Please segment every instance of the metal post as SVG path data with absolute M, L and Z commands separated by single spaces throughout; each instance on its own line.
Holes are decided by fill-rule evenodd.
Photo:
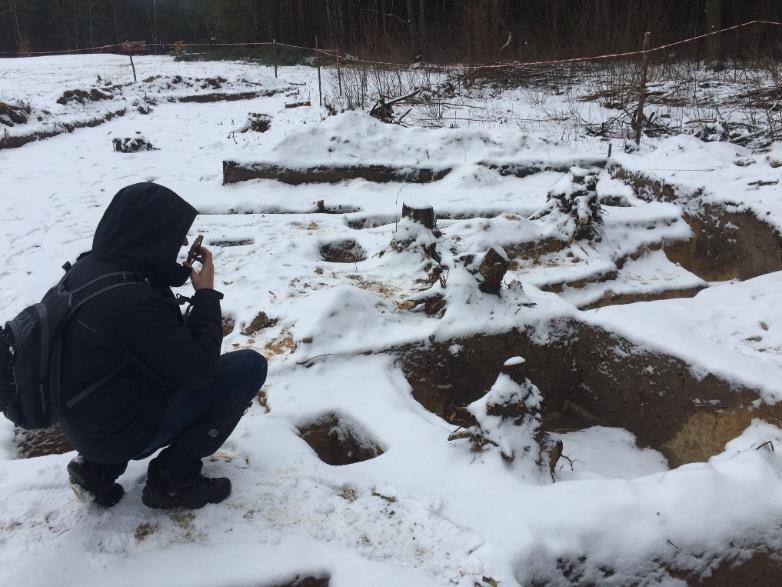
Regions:
M 319 100 L 319 104 L 322 108 L 323 103 L 322 96 L 321 66 L 320 64 L 319 53 L 320 53 L 319 46 L 318 38 L 316 35 L 315 40 L 315 57 L 317 68 L 318 82 Z
M 636 114 L 635 126 L 636 134 L 635 138 L 636 146 L 640 144 L 642 132 L 644 115 L 644 110 L 646 98 L 646 88 L 648 76 L 648 63 L 649 59 L 648 52 L 651 40 L 651 32 L 645 32 L 643 42 L 643 49 L 641 67 L 641 71 L 639 87 L 639 99 L 638 108 Z
M 277 48 L 276 39 L 273 39 L 273 53 L 274 75 L 276 79 L 278 77 L 277 56 Z

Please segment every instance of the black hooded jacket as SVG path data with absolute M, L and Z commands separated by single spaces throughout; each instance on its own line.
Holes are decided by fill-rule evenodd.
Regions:
M 222 342 L 220 293 L 210 289 L 198 290 L 192 298 L 193 307 L 186 324 L 170 287 L 184 285 L 191 271 L 176 262 L 178 252 L 197 213 L 195 209 L 169 189 L 152 183 L 140 183 L 125 188 L 116 194 L 101 220 L 94 236 L 92 251 L 77 262 L 69 274 L 66 285 L 72 290 L 99 276 L 116 271 L 129 271 L 143 273 L 149 281 L 115 288 L 86 303 L 71 319 L 64 331 L 61 402 L 63 407 L 61 422 L 71 444 L 87 459 L 103 463 L 116 463 L 128 460 L 142 452 L 159 427 L 166 395 L 176 388 L 197 392 L 211 385 Z M 123 368 L 105 384 L 71 408 L 66 407 L 67 402 L 92 384 L 119 368 Z

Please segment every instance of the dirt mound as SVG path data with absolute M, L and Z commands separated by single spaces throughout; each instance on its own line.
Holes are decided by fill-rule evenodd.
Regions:
M 122 138 L 114 138 L 112 141 L 114 151 L 124 153 L 134 153 L 144 151 L 157 150 L 147 139 L 141 136 L 136 137 Z
M 278 323 L 278 319 L 271 319 L 265 312 L 261 311 L 256 316 L 250 323 L 243 328 L 242 334 L 250 336 L 262 330 L 273 326 Z
M 330 465 L 346 465 L 368 460 L 383 454 L 383 448 L 356 423 L 346 417 L 335 414 L 328 414 L 299 427 L 300 435 L 312 448 L 322 461 Z
M 400 365 L 411 386 L 413 395 L 426 408 L 459 426 L 458 410 L 481 397 L 491 388 L 508 357 L 521 356 L 526 359 L 527 375 L 543 394 L 543 428 L 547 431 L 583 428 L 594 425 L 624 428 L 635 434 L 640 446 L 658 449 L 668 458 L 672 466 L 705 460 L 723 450 L 725 443 L 741 434 L 755 417 L 777 424 L 782 423 L 782 405 L 773 406 L 760 402 L 758 393 L 709 375 L 696 380 L 687 364 L 676 358 L 647 350 L 604 330 L 578 322 L 562 320 L 549 323 L 545 328 L 554 334 L 544 343 L 532 332 L 514 330 L 503 334 L 476 336 L 423 345 L 410 345 L 396 350 Z
M 337 263 L 355 263 L 366 260 L 366 251 L 354 239 L 346 239 L 344 240 L 332 241 L 321 245 L 320 250 L 321 258 L 325 261 Z
M 2 102 L 0 102 L 0 124 L 10 127 L 19 124 L 24 124 L 28 122 L 32 110 L 29 105 L 24 106 L 20 105 L 13 105 Z
M 109 100 L 113 98 L 112 94 L 94 88 L 88 91 L 78 89 L 65 91 L 59 99 L 58 97 L 57 104 L 64 105 L 74 102 L 84 105 L 85 103 Z

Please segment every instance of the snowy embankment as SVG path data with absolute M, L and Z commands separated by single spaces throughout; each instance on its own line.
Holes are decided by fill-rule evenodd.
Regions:
M 673 137 L 626 155 L 618 143 L 606 168 L 606 143 L 586 138 L 572 149 L 552 136 L 525 136 L 513 129 L 410 129 L 388 126 L 354 112 L 322 120 L 318 108 L 285 108 L 286 103 L 317 96 L 316 78 L 308 68 L 285 68 L 276 82 L 265 67 L 220 63 L 175 63 L 167 58 L 138 58 L 139 78 L 227 79 L 282 93 L 236 101 L 181 103 L 160 99 L 148 115 L 133 109 L 106 124 L 0 152 L 3 183 L 0 239 L 7 261 L 0 275 L 0 305 L 6 318 L 33 301 L 60 275 L 60 265 L 90 247 L 91 232 L 114 193 L 129 183 L 153 179 L 175 190 L 201 210 L 192 234 L 203 233 L 214 250 L 227 325 L 224 350 L 255 347 L 271 359 L 263 405 L 254 405 L 224 448 L 207 465 L 207 472 L 231 476 L 235 490 L 228 502 L 192 513 L 147 511 L 139 500 L 147 462 L 134 462 L 121 480 L 128 494 L 117 507 L 106 511 L 75 501 L 63 470 L 72 454 L 17 459 L 13 430 L 0 421 L 0 580 L 3 584 L 124 585 L 279 585 L 299 576 L 330 578 L 331 586 L 549 584 L 683 584 L 681 577 L 709 574 L 764 546 L 782 549 L 782 457 L 768 445 L 782 443 L 782 429 L 750 417 L 706 460 L 670 469 L 662 447 L 639 448 L 627 429 L 594 425 L 549 430 L 564 448 L 553 478 L 520 457 L 510 465 L 491 444 L 477 454 L 466 441 L 449 441 L 457 426 L 417 402 L 398 354 L 405 345 L 447 345 L 454 361 L 471 360 L 453 340 L 524 329 L 545 349 L 570 322 L 607 329 L 634 344 L 637 357 L 653 352 L 682 360 L 694 380 L 710 374 L 773 403 L 782 397 L 782 314 L 778 308 L 779 273 L 720 283 L 670 259 L 696 233 L 688 221 L 701 202 L 726 204 L 782 227 L 778 202 L 778 149 L 767 156 L 726 145 Z M 66 88 L 90 89 L 97 77 L 126 85 L 130 73 L 124 57 L 92 57 L 0 60 L 0 101 L 23 100 L 46 110 Z M 367 164 L 447 167 L 448 175 L 429 184 L 379 183 L 358 179 L 332 184 L 291 185 L 267 179 L 222 185 L 224 160 L 302 167 Z M 343 422 L 359 447 L 371 444 L 379 456 L 344 466 L 327 465 L 303 438 L 326 417 Z M 550 204 L 549 192 L 576 193 L 581 187 L 605 204 L 600 239 L 575 239 L 579 224 Z M 612 171 L 612 164 L 675 185 L 684 197 L 665 202 L 645 196 Z M 499 296 L 482 292 L 478 265 L 490 247 L 509 257 Z M 436 209 L 437 233 L 400 217 L 402 204 Z M 112 138 L 144 135 L 158 150 L 126 154 L 112 151 Z M 272 125 L 265 133 L 239 132 L 251 112 L 268 114 Z M 545 164 L 522 178 L 502 165 Z M 633 373 L 641 396 L 652 372 Z M 501 418 L 493 436 L 518 433 Z M 640 302 L 672 295 L 692 295 L 696 297 Z M 126 101 L 137 86 L 122 86 Z

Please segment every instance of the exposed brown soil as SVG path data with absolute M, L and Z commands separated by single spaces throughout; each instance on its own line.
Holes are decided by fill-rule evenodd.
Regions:
M 231 316 L 223 316 L 221 321 L 222 323 L 222 332 L 223 338 L 231 334 L 235 328 L 235 319 Z
M 250 336 L 262 330 L 273 326 L 277 324 L 279 320 L 270 318 L 265 312 L 261 311 L 256 316 L 250 323 L 243 328 L 242 334 Z
M 594 283 L 600 283 L 611 280 L 616 279 L 618 273 L 614 270 L 598 272 L 578 279 L 566 280 L 545 284 L 541 286 L 541 290 L 556 293 L 561 293 L 565 287 L 576 289 L 580 289 Z
M 396 349 L 400 365 L 412 388 L 413 396 L 429 410 L 448 420 L 456 407 L 465 406 L 484 395 L 496 380 L 505 359 L 520 355 L 526 359 L 527 377 L 539 387 L 545 399 L 543 422 L 546 431 L 600 425 L 625 428 L 636 435 L 639 445 L 652 447 L 662 452 L 673 466 L 702 461 L 723 450 L 725 443 L 739 435 L 754 417 L 777 424 L 782 423 L 782 405 L 752 404 L 760 398 L 754 390 L 734 386 L 710 374 L 701 379 L 694 378 L 686 364 L 677 358 L 643 349 L 623 338 L 601 329 L 578 322 L 561 320 L 548 325 L 553 340 L 537 343 L 532 332 L 513 331 L 496 335 L 480 335 L 424 345 L 411 345 Z M 448 350 L 454 343 L 462 347 L 456 356 Z
M 260 113 L 248 113 L 248 130 L 262 133 L 267 132 L 271 127 L 271 117 L 268 115 Z
M 428 183 L 440 180 L 450 172 L 451 168 L 420 168 L 398 167 L 390 165 L 371 165 L 333 166 L 323 165 L 300 168 L 291 168 L 269 163 L 242 164 L 232 161 L 223 161 L 223 183 L 227 184 L 256 179 L 271 179 L 294 185 L 309 183 L 336 183 L 353 179 L 361 179 L 381 183 L 395 182 L 418 183 Z
M 714 553 L 696 553 L 695 558 L 701 560 L 703 568 L 694 570 L 677 568 L 676 563 L 655 559 L 642 566 L 637 575 L 629 575 L 626 569 L 620 576 L 616 569 L 608 565 L 598 565 L 586 555 L 557 558 L 554 574 L 538 574 L 529 584 L 536 587 L 541 587 L 553 584 L 560 585 L 598 585 L 604 582 L 613 585 L 667 584 L 673 579 L 686 582 L 689 587 L 770 587 L 778 585 L 782 572 L 782 553 L 771 551 L 765 544 L 743 548 L 743 554 L 739 556 Z
M 31 113 L 31 108 L 29 105 L 23 106 L 16 106 L 9 104 L 0 101 L 0 124 L 11 127 L 17 124 L 25 124 L 28 120 Z
M 109 112 L 102 117 L 73 123 L 60 123 L 55 127 L 49 130 L 36 132 L 22 135 L 14 135 L 0 136 L 0 149 L 11 148 L 18 148 L 28 143 L 53 137 L 62 134 L 72 132 L 79 128 L 96 127 L 117 117 L 124 116 L 127 110 L 123 109 L 113 112 Z
M 224 240 L 210 240 L 208 244 L 215 246 L 224 247 L 222 248 L 229 247 L 242 246 L 254 244 L 254 239 L 237 239 L 233 240 L 228 239 Z
M 685 580 L 690 587 L 747 587 L 751 586 L 768 587 L 779 585 L 782 577 L 782 554 L 770 552 L 761 548 L 746 560 L 724 560 L 719 567 L 708 574 L 685 573 L 669 570 L 670 575 L 681 580 Z
M 589 310 L 608 306 L 621 305 L 642 302 L 683 298 L 692 298 L 705 288 L 697 286 L 696 288 L 678 289 L 674 289 L 651 293 L 635 293 L 617 294 L 611 291 L 606 291 L 600 299 L 594 302 L 578 307 L 583 310 Z
M 51 428 L 38 430 L 29 430 L 15 429 L 14 439 L 16 446 L 18 458 L 31 458 L 55 454 L 63 454 L 73 450 L 63 433 L 61 427 L 58 425 Z
M 760 220 L 750 212 L 732 212 L 719 205 L 706 204 L 697 215 L 684 215 L 695 235 L 689 241 L 665 243 L 665 252 L 670 259 L 695 274 L 708 281 L 721 281 L 733 279 L 748 279 L 782 269 L 782 238 L 772 226 Z
M 321 245 L 320 250 L 321 258 L 325 261 L 337 263 L 357 263 L 366 259 L 366 252 L 361 245 L 352 239 L 347 239 L 343 240 L 333 241 Z
M 134 532 L 134 536 L 137 542 L 142 542 L 148 537 L 158 531 L 159 527 L 158 523 L 143 522 L 139 524 L 136 528 Z
M 114 97 L 112 94 L 94 88 L 89 91 L 78 89 L 65 91 L 57 101 L 58 104 L 65 105 L 72 102 L 76 102 L 80 104 L 84 104 L 88 102 L 92 102 L 110 100 Z
M 678 198 L 682 195 L 678 189 L 673 185 L 638 172 L 634 172 L 613 163 L 609 168 L 609 170 L 613 178 L 622 180 L 633 188 L 634 193 L 639 197 L 646 200 L 672 201 Z
M 314 421 L 299 427 L 300 435 L 312 448 L 323 462 L 335 466 L 351 464 L 372 459 L 384 453 L 380 445 L 372 439 L 367 437 L 366 433 L 358 431 L 356 427 L 350 420 L 335 414 L 329 414 Z
M 532 260 L 537 261 L 541 256 L 562 250 L 568 244 L 564 241 L 551 238 L 549 239 L 513 244 L 505 244 L 503 247 L 509 259 L 519 258 L 523 260 Z

